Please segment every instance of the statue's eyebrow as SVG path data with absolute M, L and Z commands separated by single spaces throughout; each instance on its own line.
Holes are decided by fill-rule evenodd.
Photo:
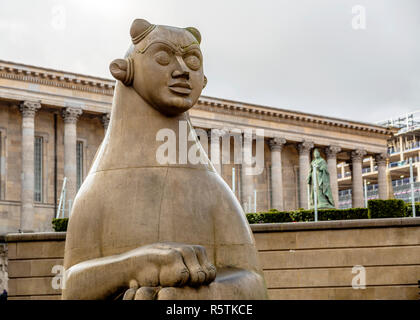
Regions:
M 152 41 L 147 44 L 143 49 L 138 49 L 137 52 L 142 54 L 146 52 L 149 47 L 155 44 L 162 44 L 170 48 L 174 53 L 178 52 L 182 54 L 186 53 L 188 51 L 195 49 L 199 49 L 199 43 L 195 41 L 194 41 L 188 45 L 184 46 L 181 46 L 177 44 L 173 43 L 169 41 L 159 39 L 159 40 Z

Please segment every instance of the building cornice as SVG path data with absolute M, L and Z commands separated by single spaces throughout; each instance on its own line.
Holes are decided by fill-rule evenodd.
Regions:
M 195 108 L 206 111 L 216 112 L 228 114 L 242 115 L 255 118 L 272 121 L 282 121 L 287 120 L 324 125 L 341 128 L 357 130 L 386 135 L 392 135 L 397 133 L 399 129 L 391 128 L 386 128 L 378 125 L 341 119 L 311 114 L 300 112 L 250 104 L 220 99 L 211 97 L 201 96 Z
M 366 132 L 389 136 L 394 135 L 399 131 L 395 128 L 388 128 L 373 124 L 342 119 L 290 110 L 276 108 L 205 96 L 201 96 L 194 109 L 227 114 L 278 122 L 289 121 L 314 125 L 320 125 Z M 108 96 L 112 96 L 115 88 L 115 81 L 109 79 L 68 72 L 63 71 L 0 60 L 0 78 L 3 78 L 51 86 L 100 94 Z
M 113 95 L 115 85 L 115 81 L 73 73 L 66 72 L 52 69 L 41 68 L 27 65 L 14 63 L 0 60 L 0 78 L 29 82 L 37 84 L 57 87 L 69 89 L 96 93 L 111 96 Z

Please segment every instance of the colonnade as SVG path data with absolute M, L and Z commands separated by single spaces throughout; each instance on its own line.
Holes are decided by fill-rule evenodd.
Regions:
M 22 114 L 22 151 L 21 216 L 21 231 L 31 231 L 34 227 L 34 145 L 36 113 L 41 107 L 40 102 L 30 101 L 25 101 L 20 104 L 20 110 Z M 82 109 L 78 107 L 67 107 L 62 109 L 61 115 L 64 123 L 64 175 L 67 179 L 67 199 L 74 199 L 76 194 L 77 166 L 76 152 L 77 136 L 77 122 L 82 113 Z M 284 183 L 283 178 L 282 155 L 283 150 L 288 141 L 282 137 L 274 137 L 264 141 L 270 146 L 271 158 L 271 173 L 270 177 L 271 193 L 271 203 L 269 207 L 284 211 Z M 315 146 L 314 141 L 303 141 L 299 143 L 289 141 L 296 147 L 299 157 L 298 184 L 299 193 L 298 200 L 299 207 L 308 208 L 307 179 L 310 167 L 311 152 Z M 364 207 L 362 169 L 362 162 L 367 153 L 361 149 L 349 150 L 352 167 L 352 183 L 353 207 Z M 338 207 L 337 154 L 342 152 L 342 147 L 335 145 L 318 147 L 324 150 L 330 175 L 330 181 L 334 202 Z M 241 203 L 247 203 L 252 199 L 255 188 L 253 175 L 247 174 L 250 164 L 242 161 L 240 180 L 241 186 Z M 220 148 L 220 140 L 227 131 L 223 130 L 211 130 L 211 158 L 218 173 L 222 174 L 222 162 Z M 379 199 L 386 199 L 387 195 L 386 162 L 387 154 L 375 154 L 378 167 L 378 177 Z M 101 118 L 105 131 L 109 123 L 109 114 L 102 114 Z
M 21 209 L 20 230 L 23 232 L 29 232 L 34 230 L 34 173 L 34 150 L 35 130 L 36 112 L 41 109 L 41 103 L 34 101 L 24 101 L 19 105 L 22 116 L 22 163 L 21 186 Z M 76 194 L 77 166 L 76 150 L 77 138 L 77 121 L 82 113 L 82 109 L 78 107 L 67 107 L 62 109 L 61 115 L 64 122 L 64 176 L 67 177 L 66 192 L 66 198 L 73 200 Z M 106 131 L 109 120 L 109 114 L 103 114 L 102 122 Z
M 284 184 L 283 177 L 282 156 L 283 148 L 288 142 L 284 137 L 275 137 L 266 140 L 270 148 L 271 154 L 271 173 L 270 177 L 271 193 L 271 202 L 270 207 L 280 210 L 284 210 Z M 308 195 L 307 178 L 310 170 L 311 152 L 315 147 L 314 141 L 305 141 L 298 143 L 290 141 L 289 143 L 295 146 L 299 155 L 298 184 L 298 206 L 301 208 L 308 208 Z M 345 151 L 350 157 L 352 172 L 352 207 L 364 207 L 364 199 L 362 171 L 362 163 L 363 159 L 367 154 L 366 150 L 359 149 Z M 335 205 L 338 209 L 339 197 L 337 166 L 337 154 L 343 151 L 341 147 L 336 145 L 330 145 L 326 146 L 316 146 L 324 151 L 330 176 L 330 181 L 331 189 Z M 255 189 L 254 181 L 254 177 L 246 173 L 250 165 L 243 161 L 241 167 L 241 192 L 240 199 L 243 205 L 253 198 L 253 193 Z M 387 199 L 387 189 L 386 166 L 387 154 L 381 153 L 375 155 L 376 162 L 378 167 L 378 179 L 379 199 Z M 216 137 L 216 141 L 212 140 L 212 161 L 220 157 L 219 138 L 223 135 L 220 134 L 211 136 Z M 220 159 L 217 166 L 217 170 L 220 175 L 221 169 Z M 213 151 L 217 149 L 217 153 Z

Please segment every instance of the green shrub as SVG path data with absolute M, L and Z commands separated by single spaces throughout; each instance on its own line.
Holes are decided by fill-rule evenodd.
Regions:
M 369 218 L 386 218 L 401 217 L 405 217 L 407 213 L 406 205 L 404 201 L 400 199 L 391 199 L 387 200 L 368 200 L 368 212 Z
M 294 222 L 299 222 L 314 221 L 314 210 L 299 210 L 287 212 L 282 212 L 272 209 L 268 212 L 250 213 L 246 214 L 249 224 L 262 223 L 271 223 Z M 360 219 L 368 219 L 368 210 L 365 208 L 351 208 L 349 209 L 322 209 L 318 210 L 318 221 L 337 220 Z
M 292 220 L 289 214 L 289 212 L 281 212 L 275 209 L 272 209 L 267 212 L 255 213 L 250 213 L 246 214 L 248 221 L 250 224 L 263 223 L 277 223 L 288 222 L 292 222 Z
M 368 200 L 368 208 L 331 209 L 318 209 L 318 221 L 345 220 L 379 218 L 385 218 L 404 217 L 412 215 L 411 209 L 411 205 L 406 205 L 403 200 L 395 199 L 388 200 Z M 299 210 L 287 212 L 281 212 L 273 209 L 268 212 L 264 212 L 247 214 L 247 217 L 250 224 L 255 223 L 291 222 L 299 222 L 314 221 L 314 210 Z M 420 203 L 416 203 L 416 213 L 420 211 Z M 416 215 L 420 217 L 420 213 Z
M 366 208 L 350 208 L 346 209 L 322 209 L 318 211 L 319 219 L 319 220 L 323 221 L 336 220 L 343 220 L 364 219 L 368 219 L 368 209 Z
M 54 218 L 52 221 L 53 228 L 56 232 L 67 231 L 68 222 L 68 218 Z
M 298 211 L 293 211 L 289 213 L 290 217 L 293 222 L 314 221 L 314 214 L 313 210 L 296 210 Z
M 368 210 L 365 208 L 351 208 L 347 209 L 318 209 L 318 221 L 342 220 L 359 219 L 368 219 Z M 306 221 L 314 221 L 314 210 L 297 210 L 299 211 L 294 211 L 290 213 L 291 217 L 292 217 L 293 221 L 299 222 Z
M 412 217 L 412 207 L 411 203 L 407 204 L 406 205 L 406 216 L 408 217 Z M 418 202 L 416 202 L 415 205 L 416 217 L 420 217 L 420 203 Z

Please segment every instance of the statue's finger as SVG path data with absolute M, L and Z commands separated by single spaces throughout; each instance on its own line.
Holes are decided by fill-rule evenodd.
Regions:
M 184 262 L 183 256 L 178 250 L 174 249 L 169 249 L 164 255 L 163 253 L 162 261 L 160 269 L 160 272 L 158 276 L 159 284 L 164 287 L 181 287 L 185 285 L 189 280 L 190 274 L 189 270 Z
M 190 277 L 189 282 L 190 286 L 198 286 L 204 283 L 206 279 L 206 274 L 200 264 L 198 260 L 197 256 L 193 247 L 188 245 L 176 249 L 181 253 L 185 264 L 188 269 Z
M 193 247 L 196 253 L 197 258 L 203 269 L 206 275 L 206 280 L 203 282 L 207 284 L 213 281 L 216 277 L 216 269 L 214 265 L 209 261 L 205 248 L 203 246 L 195 245 Z
M 160 287 L 142 287 L 138 289 L 135 294 L 134 300 L 155 300 L 160 289 Z
M 128 288 L 130 289 L 127 289 L 125 293 L 124 292 L 123 300 L 133 300 L 135 296 L 136 292 L 136 289 L 132 288 Z

